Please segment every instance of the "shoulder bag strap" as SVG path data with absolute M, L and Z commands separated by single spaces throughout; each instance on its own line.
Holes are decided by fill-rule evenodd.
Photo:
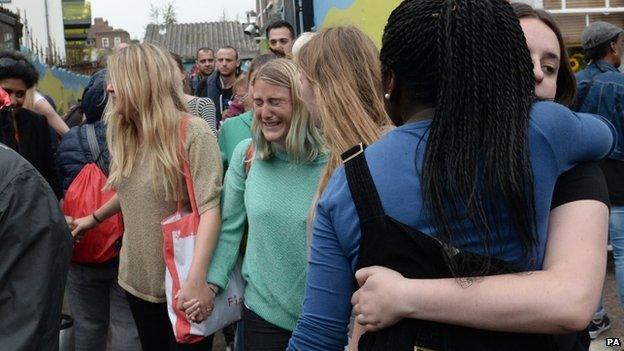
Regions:
M 369 169 L 364 153 L 365 145 L 359 144 L 341 155 L 345 168 L 346 176 L 350 191 L 361 222 L 368 219 L 385 215 L 383 207 Z
M 199 216 L 194 190 L 193 180 L 190 168 L 189 158 L 185 150 L 185 144 L 188 126 L 190 118 L 183 118 L 181 121 L 179 134 L 180 138 L 179 143 L 179 153 L 182 165 L 182 167 L 189 198 L 189 202 L 191 206 L 192 211 L 194 215 Z M 182 198 L 181 194 L 178 194 L 178 210 L 181 210 Z
M 77 130 L 78 138 L 78 143 L 83 154 L 87 160 L 87 162 L 91 162 L 94 160 L 90 160 L 87 156 L 87 153 L 83 143 L 82 140 L 83 140 L 83 136 L 84 130 L 83 132 L 84 125 L 79 125 Z

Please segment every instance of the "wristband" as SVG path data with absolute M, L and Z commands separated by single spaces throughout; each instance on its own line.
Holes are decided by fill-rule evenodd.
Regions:
M 103 221 L 96 217 L 95 212 L 93 212 L 92 215 L 93 219 L 98 223 L 101 224 Z

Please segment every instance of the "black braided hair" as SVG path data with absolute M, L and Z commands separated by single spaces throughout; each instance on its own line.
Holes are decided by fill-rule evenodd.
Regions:
M 470 222 L 472 232 L 476 231 L 485 252 L 489 255 L 496 255 L 491 249 L 492 239 L 501 234 L 500 221 L 511 221 L 527 260 L 532 261 L 536 242 L 533 182 L 528 145 L 529 114 L 534 96 L 533 66 L 522 30 L 511 6 L 504 0 L 405 0 L 393 11 L 385 28 L 380 57 L 384 74 L 394 73 L 397 91 L 393 92 L 391 101 L 436 107 L 435 115 L 430 127 L 421 177 L 424 201 L 437 237 L 454 246 Z M 479 272 L 486 274 L 490 267 L 486 262 Z M 461 274 L 461 262 L 454 269 L 455 274 Z

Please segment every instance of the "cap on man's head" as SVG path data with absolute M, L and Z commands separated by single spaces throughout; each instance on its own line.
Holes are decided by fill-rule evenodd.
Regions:
M 618 35 L 624 31 L 623 29 L 610 23 L 602 21 L 596 21 L 587 26 L 584 30 L 581 36 L 581 43 L 584 50 L 590 50 L 595 48 L 598 46 L 607 42 Z

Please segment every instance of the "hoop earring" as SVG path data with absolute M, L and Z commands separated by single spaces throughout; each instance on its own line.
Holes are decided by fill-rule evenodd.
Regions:
M 386 100 L 390 100 L 391 96 L 390 93 L 386 93 L 384 96 L 384 97 Z

